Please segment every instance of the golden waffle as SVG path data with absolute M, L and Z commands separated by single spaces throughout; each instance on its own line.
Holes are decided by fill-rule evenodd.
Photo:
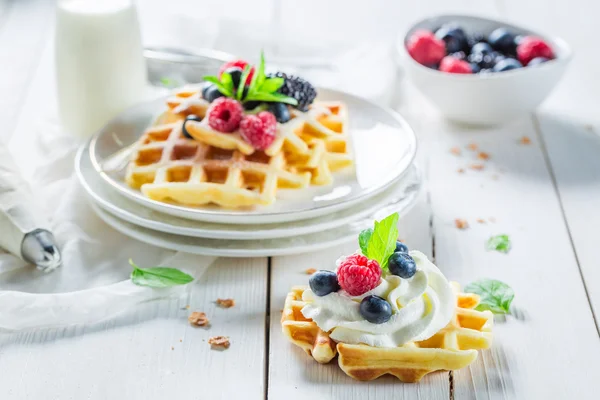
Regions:
M 473 309 L 479 304 L 479 295 L 461 292 L 458 284 L 452 283 L 457 296 L 457 306 L 455 314 L 449 324 L 430 338 L 419 342 L 410 342 L 395 348 L 378 348 L 361 344 L 357 345 L 340 343 L 336 343 L 311 320 L 304 317 L 300 311 L 306 303 L 302 301 L 302 292 L 307 287 L 294 287 L 287 297 L 282 318 L 283 331 L 290 340 L 313 356 L 320 363 L 327 363 L 339 353 L 338 364 L 346 374 L 358 380 L 372 380 L 386 374 L 392 375 L 404 382 L 417 382 L 426 374 L 439 370 L 453 370 L 465 367 L 476 359 L 478 349 L 485 349 L 490 347 L 492 339 L 493 314 L 488 311 L 481 312 Z M 324 352 L 323 349 L 333 349 L 329 352 Z
M 181 133 L 182 122 L 175 122 L 149 128 L 142 137 L 134 151 L 126 173 L 126 181 L 132 188 L 141 188 L 142 193 L 152 199 L 159 201 L 173 202 L 186 205 L 195 206 L 213 203 L 227 207 L 239 207 L 270 204 L 275 201 L 276 192 L 280 188 L 303 188 L 310 184 L 310 174 L 306 172 L 296 172 L 287 168 L 284 152 L 271 157 L 261 152 L 255 152 L 249 156 L 237 150 L 230 150 L 219 148 L 185 138 Z

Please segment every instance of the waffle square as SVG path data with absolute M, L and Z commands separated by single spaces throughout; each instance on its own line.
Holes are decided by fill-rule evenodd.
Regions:
M 311 320 L 304 317 L 300 311 L 305 304 L 302 300 L 302 292 L 307 288 L 302 286 L 294 287 L 287 297 L 282 318 L 283 332 L 292 342 L 302 348 L 320 363 L 328 363 L 339 353 L 338 362 L 341 369 L 348 375 L 358 380 L 372 380 L 387 374 L 395 376 L 403 382 L 417 382 L 428 373 L 440 370 L 455 370 L 467 366 L 477 358 L 477 350 L 490 348 L 492 339 L 493 314 L 488 311 L 481 312 L 474 309 L 479 304 L 479 296 L 468 293 L 461 293 L 459 285 L 454 282 L 452 284 L 457 296 L 457 305 L 455 314 L 449 324 L 430 338 L 419 342 L 410 342 L 395 348 L 378 348 L 360 344 L 356 345 L 352 344 L 336 343 Z

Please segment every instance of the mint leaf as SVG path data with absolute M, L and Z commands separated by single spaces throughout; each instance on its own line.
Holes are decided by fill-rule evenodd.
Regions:
M 373 229 L 371 227 L 360 232 L 359 237 L 359 245 L 363 254 L 367 257 L 368 257 L 368 244 L 373 233 Z
M 279 93 L 274 93 L 259 92 L 250 94 L 248 94 L 245 99 L 245 101 L 255 100 L 258 101 L 266 101 L 279 102 L 289 104 L 294 106 L 298 104 L 297 100 L 291 97 L 286 96 Z
M 186 284 L 191 282 L 195 279 L 193 277 L 177 269 L 164 267 L 142 268 L 138 267 L 132 260 L 129 260 L 130 265 L 134 268 L 131 274 L 131 281 L 138 286 L 144 286 L 156 288 L 163 288 Z
M 249 74 L 250 70 L 250 66 L 246 65 L 243 70 L 238 87 L 236 93 L 236 98 L 238 101 L 242 101 L 245 83 Z
M 275 92 L 282 87 L 284 83 L 284 79 L 282 78 L 277 77 L 273 78 L 267 78 L 261 86 L 260 89 L 261 92 L 268 92 L 270 93 Z
M 261 49 L 261 53 L 259 67 L 257 72 L 256 70 L 256 80 L 255 85 L 256 83 L 256 88 L 261 88 L 266 78 L 265 71 L 265 60 L 264 53 Z
M 218 77 L 214 76 L 204 76 L 203 79 L 214 84 L 222 94 L 228 97 L 232 97 L 232 91 L 225 86 L 219 79 Z
M 480 295 L 480 303 L 475 309 L 479 311 L 489 310 L 495 314 L 508 314 L 510 311 L 510 306 L 514 298 L 514 292 L 512 288 L 505 283 L 497 280 L 487 279 L 481 279 L 466 286 L 463 290 L 467 293 L 474 293 Z
M 375 221 L 374 229 L 367 246 L 367 253 L 369 258 L 378 261 L 378 262 L 382 269 L 387 268 L 388 259 L 394 252 L 398 235 L 398 230 L 397 225 L 399 217 L 398 213 L 393 213 L 381 221 Z
M 220 81 L 224 88 L 230 91 L 231 92 L 233 92 L 233 80 L 230 73 L 224 72 L 221 76 L 221 77 Z
M 508 253 L 511 248 L 511 242 L 509 236 L 505 234 L 501 234 L 499 235 L 493 236 L 488 239 L 486 243 L 486 250 L 493 250 L 504 253 Z

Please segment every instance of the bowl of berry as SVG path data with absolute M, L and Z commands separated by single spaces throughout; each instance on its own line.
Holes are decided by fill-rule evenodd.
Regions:
M 408 76 L 423 94 L 448 118 L 458 122 L 481 125 L 501 124 L 534 111 L 550 93 L 562 76 L 571 57 L 571 51 L 566 42 L 561 39 L 542 35 L 527 29 L 496 20 L 470 16 L 446 15 L 426 19 L 412 26 L 399 42 L 399 51 L 403 53 Z

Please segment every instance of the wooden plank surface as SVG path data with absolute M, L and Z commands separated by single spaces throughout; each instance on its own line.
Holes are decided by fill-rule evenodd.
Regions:
M 598 381 L 597 359 L 600 355 L 600 344 L 577 264 L 547 166 L 532 121 L 524 120 L 495 129 L 467 129 L 433 118 L 424 119 L 416 115 L 411 120 L 421 135 L 421 145 L 426 147 L 430 158 L 429 181 L 437 264 L 448 277 L 464 284 L 479 278 L 487 277 L 499 279 L 510 284 L 516 292 L 515 314 L 496 324 L 494 335 L 494 345 L 468 369 L 454 373 L 454 398 L 522 398 L 526 399 L 563 398 L 574 395 L 580 398 L 592 398 L 589 373 Z M 508 255 L 486 251 L 483 244 L 492 234 L 508 233 L 515 245 Z M 476 153 L 465 148 L 470 143 L 477 143 L 481 150 L 489 152 L 492 158 L 486 162 L 477 159 Z M 471 226 L 466 230 L 458 230 L 454 224 L 454 218 L 465 218 Z M 471 163 L 485 163 L 485 169 L 481 171 L 469 170 Z M 525 135 L 533 140 L 530 146 L 519 145 L 519 139 Z M 462 155 L 457 157 L 449 152 L 454 145 L 462 149 Z M 578 345 L 565 348 L 557 343 L 573 343 L 575 339 Z M 414 95 L 412 108 L 421 108 Z M 457 173 L 458 168 L 465 168 L 465 173 Z M 485 223 L 477 223 L 478 218 L 486 219 Z
M 235 399 L 264 399 L 265 329 L 267 267 L 266 258 L 254 259 L 219 259 L 193 286 L 189 297 L 148 303 L 111 321 L 88 326 L 34 331 L 15 334 L 0 333 L 0 400 L 49 399 Z M 208 329 L 190 326 L 186 318 L 193 311 L 205 311 L 212 324 Z M 229 335 L 232 347 L 224 351 L 212 350 L 206 341 L 210 336 Z M 216 306 L 214 302 L 218 298 L 233 298 L 236 303 L 233 308 L 225 309 Z

